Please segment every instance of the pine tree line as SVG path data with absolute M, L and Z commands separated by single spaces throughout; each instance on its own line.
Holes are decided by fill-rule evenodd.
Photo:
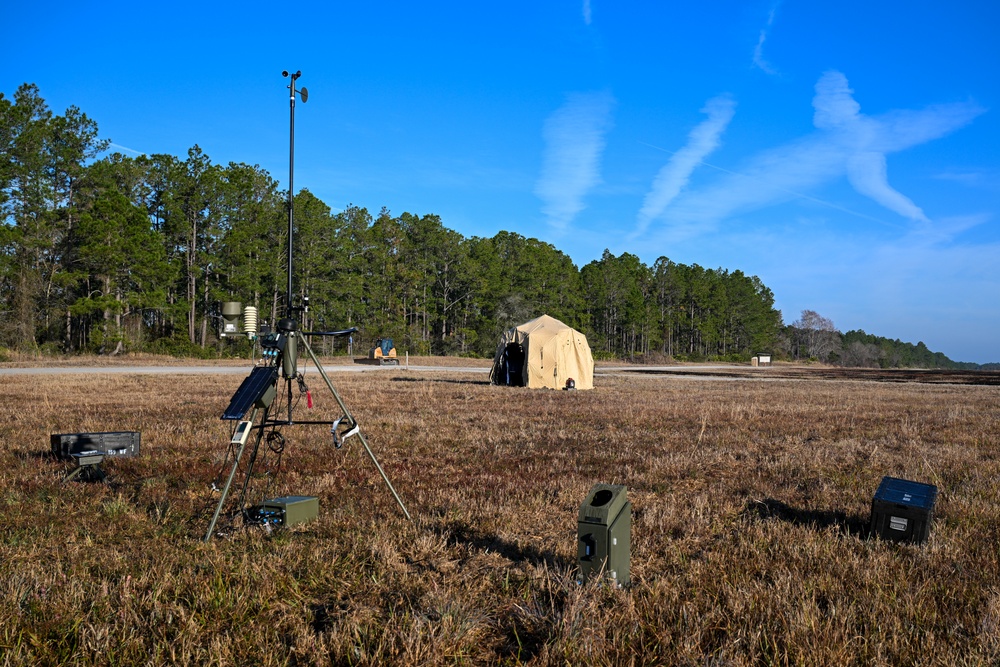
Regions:
M 61 116 L 52 113 L 34 85 L 24 84 L 10 100 L 0 95 L 0 148 L 5 156 L 0 174 L 0 248 L 0 300 L 3 310 L 0 341 L 11 348 L 116 353 L 131 350 L 198 352 L 216 344 L 221 302 L 235 299 L 258 308 L 262 318 L 274 320 L 284 307 L 287 236 L 287 192 L 262 168 L 240 163 L 214 164 L 197 145 L 183 159 L 163 154 L 131 158 L 118 153 L 96 160 L 108 147 L 93 121 L 74 106 Z M 502 329 L 545 312 L 594 336 L 595 349 L 608 355 L 744 355 L 772 340 L 781 323 L 770 292 L 754 277 L 675 264 L 664 258 L 649 268 L 632 255 L 605 255 L 579 270 L 565 253 L 546 243 L 504 231 L 490 238 L 466 237 L 444 226 L 437 215 L 392 214 L 351 206 L 335 215 L 325 203 L 304 189 L 294 197 L 295 296 L 310 295 L 312 306 L 303 323 L 307 329 L 359 326 L 367 337 L 390 336 L 411 352 L 490 355 Z
M 11 349 L 114 354 L 132 350 L 202 355 L 219 354 L 220 302 L 235 300 L 257 307 L 262 319 L 273 321 L 284 311 L 287 285 L 287 192 L 261 167 L 242 163 L 216 164 L 195 145 L 184 159 L 164 154 L 127 157 L 117 152 L 98 160 L 110 144 L 99 138 L 97 124 L 74 106 L 60 116 L 52 113 L 34 85 L 24 83 L 10 100 L 0 94 L 0 343 Z M 650 267 L 628 252 L 616 257 L 610 252 L 578 269 L 567 255 L 548 243 L 503 231 L 490 238 L 466 237 L 446 227 L 437 215 L 372 213 L 353 205 L 338 213 L 305 189 L 294 196 L 294 299 L 310 296 L 311 310 L 302 317 L 305 330 L 360 327 L 359 346 L 365 349 L 377 337 L 390 337 L 411 354 L 492 355 L 502 330 L 546 312 L 587 334 L 597 357 L 745 360 L 760 351 L 793 358 L 847 359 L 863 352 L 854 333 L 832 342 L 808 321 L 784 327 L 772 293 L 755 275 L 676 263 L 662 256 Z

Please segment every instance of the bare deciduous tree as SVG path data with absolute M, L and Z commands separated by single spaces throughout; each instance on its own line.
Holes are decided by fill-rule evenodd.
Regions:
M 800 319 L 791 325 L 798 330 L 799 345 L 798 356 L 805 356 L 814 357 L 822 361 L 828 361 L 831 354 L 839 350 L 841 345 L 840 335 L 832 320 L 826 318 L 811 310 L 803 310 Z

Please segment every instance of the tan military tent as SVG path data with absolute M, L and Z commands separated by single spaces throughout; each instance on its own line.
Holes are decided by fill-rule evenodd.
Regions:
M 576 389 L 592 389 L 594 364 L 591 351 L 585 336 L 567 325 L 547 315 L 542 316 L 508 330 L 502 336 L 497 349 L 490 377 L 493 384 L 539 388 L 564 389 L 569 379 L 574 379 Z

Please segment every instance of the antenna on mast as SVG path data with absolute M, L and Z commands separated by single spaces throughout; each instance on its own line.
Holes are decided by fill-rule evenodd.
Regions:
M 296 81 L 301 75 L 301 69 L 291 74 L 285 69 L 281 75 L 286 78 L 290 77 L 289 89 L 290 117 L 288 210 L 288 236 L 286 314 L 286 318 L 293 318 L 294 311 L 292 298 L 293 294 L 293 252 L 294 218 L 293 209 L 294 187 L 294 142 L 295 98 L 297 93 L 305 104 L 308 99 L 308 90 L 303 86 L 300 91 L 296 89 Z

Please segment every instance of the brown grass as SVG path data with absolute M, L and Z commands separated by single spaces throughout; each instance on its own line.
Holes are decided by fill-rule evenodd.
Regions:
M 669 377 L 600 377 L 593 392 L 558 392 L 490 387 L 482 374 L 386 372 L 332 376 L 415 519 L 408 523 L 357 442 L 335 451 L 324 426 L 287 427 L 288 449 L 273 492 L 319 496 L 320 518 L 285 531 L 244 530 L 201 543 L 216 498 L 209 489 L 228 441 L 228 424 L 218 418 L 243 376 L 64 375 L 3 377 L 0 389 L 0 661 L 4 664 L 618 664 L 997 664 L 1000 659 L 1000 473 L 997 441 L 1000 395 L 995 387 L 796 380 L 705 380 Z M 576 584 L 576 518 L 579 505 L 594 482 L 626 483 L 633 508 L 631 589 Z M 898 545 L 866 538 L 871 497 L 883 474 L 937 484 L 940 494 L 930 540 L 923 546 Z M 67 465 L 45 457 L 51 432 L 141 430 L 142 456 L 109 463 L 110 484 L 63 483 Z M 299 419 L 339 417 L 315 373 L 308 380 L 318 407 L 296 412 Z

